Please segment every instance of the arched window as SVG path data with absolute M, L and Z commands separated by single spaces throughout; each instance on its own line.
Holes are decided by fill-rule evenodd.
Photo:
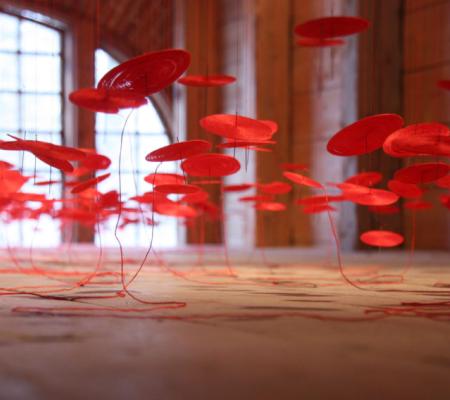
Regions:
M 169 140 L 166 129 L 154 105 L 150 101 L 148 104 L 134 111 L 126 110 L 114 115 L 100 113 L 96 114 L 96 148 L 98 152 L 107 156 L 112 160 L 111 170 L 112 176 L 99 187 L 103 192 L 114 189 L 118 190 L 119 154 L 121 132 L 125 124 L 125 134 L 123 144 L 121 169 L 122 197 L 127 198 L 152 190 L 152 186 L 144 181 L 144 177 L 153 171 L 157 165 L 145 161 L 145 156 L 157 148 L 169 144 Z M 134 246 L 148 246 L 150 227 L 142 222 L 140 212 L 130 212 L 124 211 L 124 220 L 139 221 L 128 225 L 124 227 L 124 233 L 120 235 L 123 245 Z M 155 215 L 155 220 L 157 224 L 154 229 L 153 246 L 158 247 L 172 247 L 177 245 L 177 223 L 175 219 Z M 104 50 L 98 49 L 95 55 L 95 63 L 96 83 L 109 70 L 119 63 Z M 107 246 L 115 246 L 117 242 L 112 233 L 116 222 L 115 215 L 109 222 L 107 231 L 102 233 L 102 243 Z M 175 172 L 176 167 L 175 163 L 164 163 L 158 168 L 158 172 Z M 129 202 L 130 208 L 137 207 L 137 203 Z M 152 217 L 147 212 L 146 217 Z
M 62 108 L 64 92 L 62 74 L 63 59 L 61 54 L 63 37 L 63 32 L 47 25 L 18 16 L 0 13 L 0 139 L 8 141 L 8 134 L 28 139 L 36 139 L 61 144 L 63 135 L 63 115 Z M 14 203 L 2 210 L 2 217 L 14 222 L 3 225 L 8 232 L 3 232 L 9 241 L 3 241 L 4 245 L 29 245 L 46 247 L 57 245 L 61 239 L 59 222 L 44 214 L 38 220 L 24 219 L 14 221 Z M 10 151 L 1 151 L 0 159 L 11 163 L 26 176 L 36 175 L 35 179 L 31 178 L 22 188 L 22 192 L 44 193 L 49 198 L 61 198 L 62 184 L 58 183 L 50 186 L 40 186 L 35 184 L 50 179 L 60 182 L 62 178 L 59 170 L 52 169 L 29 153 Z M 35 209 L 42 205 L 38 202 L 26 202 L 26 208 Z

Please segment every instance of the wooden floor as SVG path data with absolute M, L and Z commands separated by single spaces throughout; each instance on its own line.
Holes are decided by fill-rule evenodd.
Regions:
M 87 276 L 96 264 L 96 249 L 82 248 L 69 251 L 35 253 L 33 259 L 18 250 L 10 254 L 3 254 L 0 320 L 0 399 L 9 399 L 348 399 L 450 399 L 450 255 L 417 254 L 402 284 L 397 275 L 404 270 L 406 255 L 378 253 L 344 256 L 346 274 L 360 289 L 353 287 L 342 279 L 337 266 L 326 254 L 295 251 L 256 253 L 250 258 L 244 254 L 232 260 L 232 271 L 223 266 L 223 254 L 214 248 L 198 255 L 191 251 L 154 255 L 130 288 L 131 294 L 147 301 L 176 302 L 169 310 L 165 304 L 144 305 L 129 298 L 114 297 L 120 287 L 118 252 L 104 252 L 100 270 L 103 274 L 84 287 L 75 289 L 69 283 Z M 137 268 L 142 251 L 125 254 L 128 277 Z M 35 294 L 8 295 L 13 289 Z

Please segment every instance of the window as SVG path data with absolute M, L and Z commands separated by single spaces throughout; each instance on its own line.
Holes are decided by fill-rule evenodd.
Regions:
M 63 123 L 62 100 L 64 94 L 62 82 L 62 32 L 49 26 L 17 16 L 0 13 L 0 139 L 9 140 L 7 133 L 26 139 L 36 139 L 61 144 Z M 38 221 L 26 219 L 3 225 L 3 245 L 39 246 L 46 247 L 57 245 L 61 239 L 59 222 L 52 219 L 50 215 L 42 215 Z M 34 185 L 38 181 L 51 179 L 61 181 L 61 173 L 38 160 L 29 153 L 10 151 L 0 151 L 0 159 L 11 163 L 26 176 L 36 175 L 36 179 L 30 178 L 22 189 L 23 192 L 44 193 L 49 198 L 60 198 L 62 193 L 62 183 L 49 186 Z M 40 207 L 40 202 L 31 202 L 27 204 L 32 208 Z M 10 218 L 4 208 L 1 216 L 4 220 Z
M 152 186 L 144 181 L 144 177 L 155 170 L 156 164 L 147 162 L 144 157 L 149 153 L 157 148 L 169 144 L 168 135 L 155 107 L 150 103 L 136 110 L 125 110 L 116 115 L 96 113 L 96 147 L 98 152 L 107 156 L 112 160 L 110 170 L 112 174 L 110 178 L 101 184 L 100 188 L 102 192 L 119 188 L 118 165 L 121 133 L 126 121 L 123 145 L 121 171 L 122 195 L 124 199 L 152 190 Z M 173 218 L 164 217 L 155 214 L 156 225 L 154 231 L 153 246 L 158 247 L 172 247 L 177 245 L 177 221 Z M 126 226 L 120 236 L 123 245 L 134 246 L 148 246 L 150 238 L 150 227 L 140 222 L 136 224 L 130 224 Z M 119 63 L 103 50 L 99 49 L 95 55 L 96 83 L 109 70 Z M 117 246 L 113 233 L 116 220 L 115 215 L 107 224 L 108 229 L 102 232 L 102 244 L 106 246 Z M 176 172 L 176 163 L 164 163 L 158 168 L 158 172 Z M 132 213 L 128 215 L 125 211 L 124 216 L 142 221 L 140 213 Z M 137 203 L 129 202 L 129 206 L 136 207 Z M 146 217 L 151 217 L 151 213 L 147 213 Z M 96 241 L 100 241 L 97 236 Z

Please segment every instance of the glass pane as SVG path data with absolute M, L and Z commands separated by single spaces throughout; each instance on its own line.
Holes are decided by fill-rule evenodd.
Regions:
M 137 130 L 141 133 L 164 133 L 165 129 L 153 105 L 150 102 L 149 104 L 140 108 L 136 111 L 138 124 L 137 125 Z
M 18 47 L 18 42 L 17 44 L 18 36 L 18 18 L 2 13 L 0 13 L 0 49 L 2 50 L 17 51 Z
M 27 94 L 22 96 L 21 95 L 22 118 L 22 128 L 28 131 L 39 130 L 47 130 L 56 131 L 61 130 L 61 106 L 60 97 L 57 95 L 41 95 Z
M 23 55 L 21 58 L 21 88 L 23 91 L 34 92 L 59 92 L 61 89 L 60 75 L 61 77 L 60 62 L 60 58 L 52 56 L 32 55 Z
M 18 100 L 18 96 L 14 94 L 0 93 L 0 129 L 6 131 L 15 131 L 19 130 L 19 115 Z
M 59 53 L 61 49 L 60 38 L 60 33 L 55 30 L 33 22 L 24 20 L 20 25 L 21 43 L 20 41 L 21 50 L 25 52 L 54 53 Z
M 0 90 L 18 90 L 18 83 L 17 62 L 18 58 L 16 54 L 0 53 Z M 3 41 L 0 37 L 0 43 Z

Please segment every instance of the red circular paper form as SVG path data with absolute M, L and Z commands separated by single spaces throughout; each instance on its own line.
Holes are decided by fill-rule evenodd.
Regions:
M 151 162 L 158 162 L 175 161 L 180 160 L 199 154 L 208 152 L 212 146 L 210 142 L 203 140 L 191 140 L 189 141 L 179 142 L 168 145 L 155 150 L 148 154 L 145 159 Z
M 361 234 L 360 239 L 362 242 L 368 245 L 378 247 L 394 247 L 402 244 L 404 240 L 403 236 L 397 233 L 391 231 L 383 230 L 371 230 L 373 231 L 368 231 Z
M 235 77 L 227 75 L 189 75 L 178 79 L 178 83 L 188 86 L 197 87 L 214 87 L 227 85 L 232 83 L 236 81 Z
M 367 19 L 351 16 L 335 16 L 331 17 L 326 17 L 309 20 L 296 26 L 294 30 L 297 35 L 312 38 L 319 38 L 323 39 L 346 36 L 356 34 L 364 31 L 369 28 L 370 23 Z
M 401 169 L 396 171 L 394 175 L 394 179 L 406 183 L 417 184 L 428 183 L 436 181 L 441 178 L 447 175 L 450 171 L 450 165 L 440 162 L 436 162 L 434 163 L 429 163 L 415 164 Z
M 214 153 L 207 154 L 201 154 L 188 158 L 182 162 L 181 167 L 183 171 L 192 176 L 207 177 L 219 177 L 231 175 L 237 172 L 240 168 L 240 163 L 236 158 L 226 155 Z

